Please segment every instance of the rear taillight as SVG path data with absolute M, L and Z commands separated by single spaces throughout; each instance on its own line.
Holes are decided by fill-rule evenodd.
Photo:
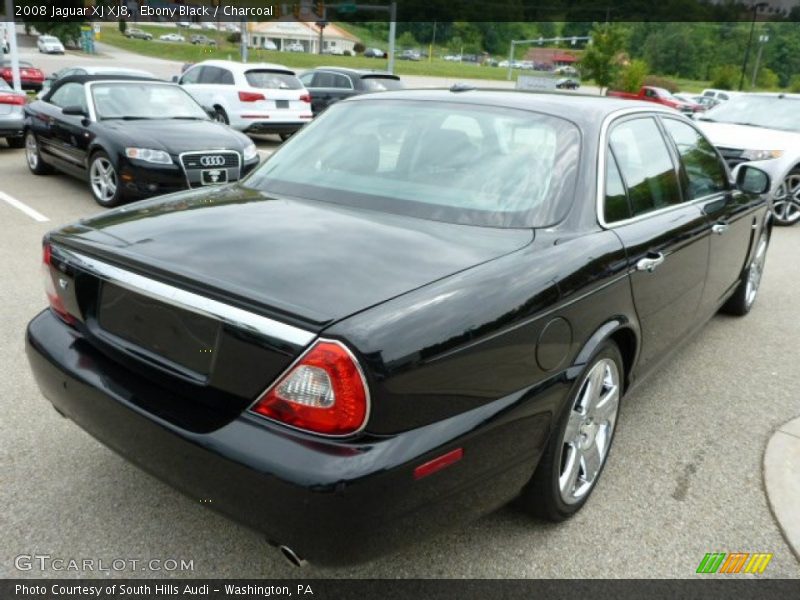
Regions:
M 365 378 L 353 354 L 340 341 L 320 340 L 313 345 L 291 368 L 274 383 L 250 409 L 260 415 L 299 429 L 330 436 L 345 436 L 359 431 L 365 424 L 369 411 L 369 397 Z
M 0 93 L 0 104 L 13 105 L 25 105 L 25 97 L 21 95 L 16 94 L 12 94 Z
M 52 253 L 52 249 L 50 243 L 45 243 L 43 249 L 43 262 L 42 267 L 45 290 L 50 307 L 56 315 L 66 323 L 71 324 L 75 324 L 75 318 L 68 312 L 60 295 L 53 276 Z
M 12 70 L 9 68 L 4 68 L 0 70 L 0 77 L 7 80 L 12 78 Z
M 304 94 L 299 97 L 300 101 L 308 103 L 311 103 L 312 99 L 310 94 Z
M 259 93 L 243 91 L 239 91 L 238 94 L 239 100 L 243 102 L 253 102 L 257 101 L 264 100 L 267 98 L 263 94 Z

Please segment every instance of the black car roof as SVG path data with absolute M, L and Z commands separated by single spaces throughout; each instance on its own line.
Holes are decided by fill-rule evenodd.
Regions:
M 312 72 L 317 71 L 327 71 L 351 74 L 361 76 L 359 77 L 372 76 L 390 78 L 400 80 L 399 76 L 386 71 L 370 69 L 359 69 L 347 67 L 334 67 L 321 66 L 309 70 Z
M 101 74 L 95 74 L 93 75 L 86 74 L 82 75 L 73 75 L 61 78 L 55 81 L 52 86 L 42 99 L 47 102 L 56 90 L 69 83 L 78 83 L 82 85 L 95 81 L 114 81 L 118 80 L 127 81 L 145 81 L 161 83 L 167 83 L 162 80 L 150 77 L 127 75 Z
M 361 95 L 348 99 L 348 102 L 399 100 L 410 100 L 459 103 L 520 109 L 541 112 L 560 117 L 574 122 L 589 121 L 595 122 L 618 110 L 636 108 L 646 108 L 656 112 L 674 112 L 656 104 L 625 99 L 593 95 L 556 92 L 533 92 L 516 90 L 455 88 L 449 89 L 428 89 L 387 91 L 376 94 Z

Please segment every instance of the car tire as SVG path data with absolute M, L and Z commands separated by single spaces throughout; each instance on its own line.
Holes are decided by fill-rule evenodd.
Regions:
M 26 161 L 31 172 L 36 175 L 45 175 L 53 172 L 53 168 L 42 160 L 38 138 L 33 131 L 28 130 L 24 137 L 24 142 L 26 157 Z
M 218 106 L 214 106 L 215 113 L 214 114 L 214 118 L 216 121 L 226 125 L 230 124 L 229 118 L 226 112 L 222 107 Z
M 735 292 L 722 307 L 722 312 L 736 316 L 743 316 L 749 313 L 756 300 L 763 274 L 769 242 L 769 234 L 765 229 L 760 237 L 750 263 L 743 273 Z
M 773 211 L 774 221 L 777 225 L 786 226 L 790 226 L 800 222 L 800 168 L 795 168 L 787 174 L 783 181 L 776 191 L 773 201 Z
M 517 500 L 517 505 L 531 515 L 557 522 L 566 520 L 583 507 L 593 491 L 606 463 L 613 440 L 619 408 L 623 392 L 624 372 L 621 354 L 616 344 L 609 340 L 599 347 L 581 373 L 532 477 Z
M 96 151 L 91 157 L 89 162 L 88 181 L 89 187 L 93 197 L 98 204 L 104 207 L 112 207 L 118 205 L 122 199 L 122 192 L 116 168 L 108 155 L 103 151 Z
M 25 147 L 25 140 L 24 136 L 17 136 L 15 137 L 6 137 L 6 141 L 10 148 L 16 149 L 20 149 Z

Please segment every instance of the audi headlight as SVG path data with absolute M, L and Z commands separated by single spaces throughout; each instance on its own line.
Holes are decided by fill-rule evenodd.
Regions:
M 747 160 L 753 161 L 766 160 L 779 158 L 784 154 L 783 150 L 746 150 L 742 152 L 741 157 Z
M 126 148 L 125 151 L 127 157 L 152 163 L 169 165 L 173 164 L 172 158 L 166 151 L 144 148 Z
M 258 154 L 257 149 L 255 145 L 251 143 L 244 148 L 243 153 L 243 157 L 244 161 L 248 161 L 256 158 Z

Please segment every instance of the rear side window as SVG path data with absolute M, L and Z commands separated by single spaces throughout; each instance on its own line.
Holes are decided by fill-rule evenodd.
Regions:
M 198 82 L 202 74 L 206 67 L 197 67 L 191 69 L 184 74 L 181 79 L 181 84 L 194 84 Z
M 627 186 L 633 216 L 639 215 L 680 203 L 682 200 L 675 168 L 665 141 L 654 119 L 649 117 L 627 120 L 614 127 L 610 137 L 610 145 L 617 160 L 622 177 Z
M 258 69 L 260 70 L 250 70 L 245 73 L 246 80 L 251 87 L 263 89 L 302 89 L 303 85 L 295 75 L 284 71 L 277 71 Z
M 369 76 L 371 77 L 364 77 L 361 79 L 363 90 L 372 92 L 377 91 L 396 90 L 404 88 L 401 81 L 393 78 Z
M 663 119 L 663 123 L 668 133 L 675 143 L 681 158 L 684 168 L 682 172 L 683 185 L 687 199 L 694 199 L 699 198 L 727 190 L 727 174 L 721 160 L 710 143 L 696 130 L 688 124 L 672 119 Z
M 606 223 L 612 223 L 624 220 L 631 217 L 630 208 L 625 188 L 615 159 L 613 154 L 610 150 L 607 154 L 606 167 L 606 187 L 604 209 L 604 218 Z

